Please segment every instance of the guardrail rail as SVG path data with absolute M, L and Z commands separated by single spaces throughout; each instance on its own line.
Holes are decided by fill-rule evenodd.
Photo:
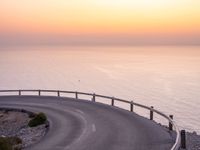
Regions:
M 39 90 L 0 90 L 0 93 L 9 93 L 14 93 L 14 95 L 22 96 L 24 92 L 33 92 L 37 94 L 39 96 L 48 96 L 50 95 L 45 95 L 45 93 L 55 93 L 56 95 L 56 96 L 60 97 L 62 93 L 69 94 L 74 94 L 74 97 L 71 98 L 79 99 L 79 96 L 82 95 L 91 96 L 91 100 L 94 102 L 95 102 L 97 97 L 106 99 L 111 100 L 111 105 L 113 106 L 115 105 L 115 101 L 117 101 L 125 103 L 130 104 L 130 111 L 133 112 L 134 105 L 135 106 L 140 107 L 142 108 L 150 111 L 150 115 L 148 119 L 153 120 L 153 114 L 156 113 L 166 119 L 169 123 L 169 130 L 174 130 L 176 133 L 176 138 L 175 142 L 170 150 L 179 150 L 181 143 L 180 131 L 179 131 L 178 127 L 173 119 L 173 115 L 171 115 L 167 116 L 167 115 L 155 109 L 154 108 L 153 106 L 149 107 L 135 102 L 122 99 L 108 96 L 101 95 L 93 93 L 87 93 L 75 91 L 71 91 L 55 90 L 43 90 L 37 89 Z M 2 95 L 0 94 L 0 96 L 5 96 L 3 95 Z

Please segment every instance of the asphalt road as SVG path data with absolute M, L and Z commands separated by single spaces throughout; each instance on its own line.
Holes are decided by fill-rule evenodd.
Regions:
M 139 116 L 134 113 L 129 112 L 118 108 L 98 103 L 91 102 L 82 100 L 77 100 L 69 98 L 49 97 L 44 96 L 40 97 L 36 96 L 0 96 L 0 107 L 5 107 L 22 108 L 30 111 L 39 112 L 43 112 L 47 114 L 50 125 L 50 130 L 42 140 L 38 143 L 28 148 L 28 150 L 170 150 L 173 144 L 173 141 L 171 136 L 166 129 L 158 125 L 154 122 Z

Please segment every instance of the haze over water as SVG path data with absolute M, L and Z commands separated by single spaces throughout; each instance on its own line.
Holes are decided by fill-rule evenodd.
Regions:
M 151 47 L 147 46 L 141 47 L 116 47 L 112 46 L 88 47 L 72 47 L 62 46 L 48 47 L 42 46 L 32 47 L 29 46 L 25 47 L 8 47 L 0 48 L 0 89 L 54 89 L 80 91 L 102 94 L 121 98 L 134 101 L 143 104 L 154 107 L 168 114 L 173 114 L 175 119 L 180 127 L 183 127 L 189 130 L 195 130 L 200 132 L 200 98 L 200 47 L 190 46 L 185 47 L 171 46 L 159 46 Z M 129 107 L 119 103 L 120 106 L 127 108 Z M 148 112 L 141 112 L 144 114 L 148 117 Z

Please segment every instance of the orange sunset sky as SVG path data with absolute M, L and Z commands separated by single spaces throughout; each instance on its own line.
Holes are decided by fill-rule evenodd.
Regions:
M 200 0 L 0 0 L 0 44 L 50 44 L 116 44 L 179 44 L 200 44 Z

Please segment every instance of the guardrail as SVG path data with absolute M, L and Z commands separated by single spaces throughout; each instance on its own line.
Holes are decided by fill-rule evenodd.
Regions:
M 51 90 L 42 90 L 38 89 L 40 90 L 0 90 L 0 93 L 16 93 L 16 95 L 21 96 L 22 96 L 24 92 L 35 92 L 39 95 L 37 96 L 48 96 L 43 94 L 46 93 L 55 93 L 56 95 L 56 96 L 60 97 L 62 93 L 74 94 L 74 97 L 72 98 L 78 99 L 80 94 L 81 95 L 91 96 L 92 101 L 95 102 L 97 97 L 111 100 L 111 105 L 114 106 L 116 101 L 124 102 L 125 103 L 130 104 L 130 111 L 133 112 L 134 105 L 135 106 L 136 106 L 146 109 L 150 111 L 150 114 L 149 119 L 152 120 L 153 120 L 153 114 L 156 113 L 161 116 L 168 120 L 169 122 L 169 130 L 173 131 L 173 127 L 176 133 L 176 139 L 174 144 L 170 150 L 177 150 L 180 148 L 181 142 L 180 143 L 181 139 L 180 134 L 178 127 L 174 121 L 173 119 L 173 115 L 168 116 L 165 114 L 155 109 L 154 108 L 153 106 L 149 107 L 141 104 L 136 103 L 132 101 L 128 101 L 126 100 L 113 97 L 106 96 L 93 93 L 88 93 L 73 91 L 69 91 Z M 1 94 L 0 96 L 2 96 Z

